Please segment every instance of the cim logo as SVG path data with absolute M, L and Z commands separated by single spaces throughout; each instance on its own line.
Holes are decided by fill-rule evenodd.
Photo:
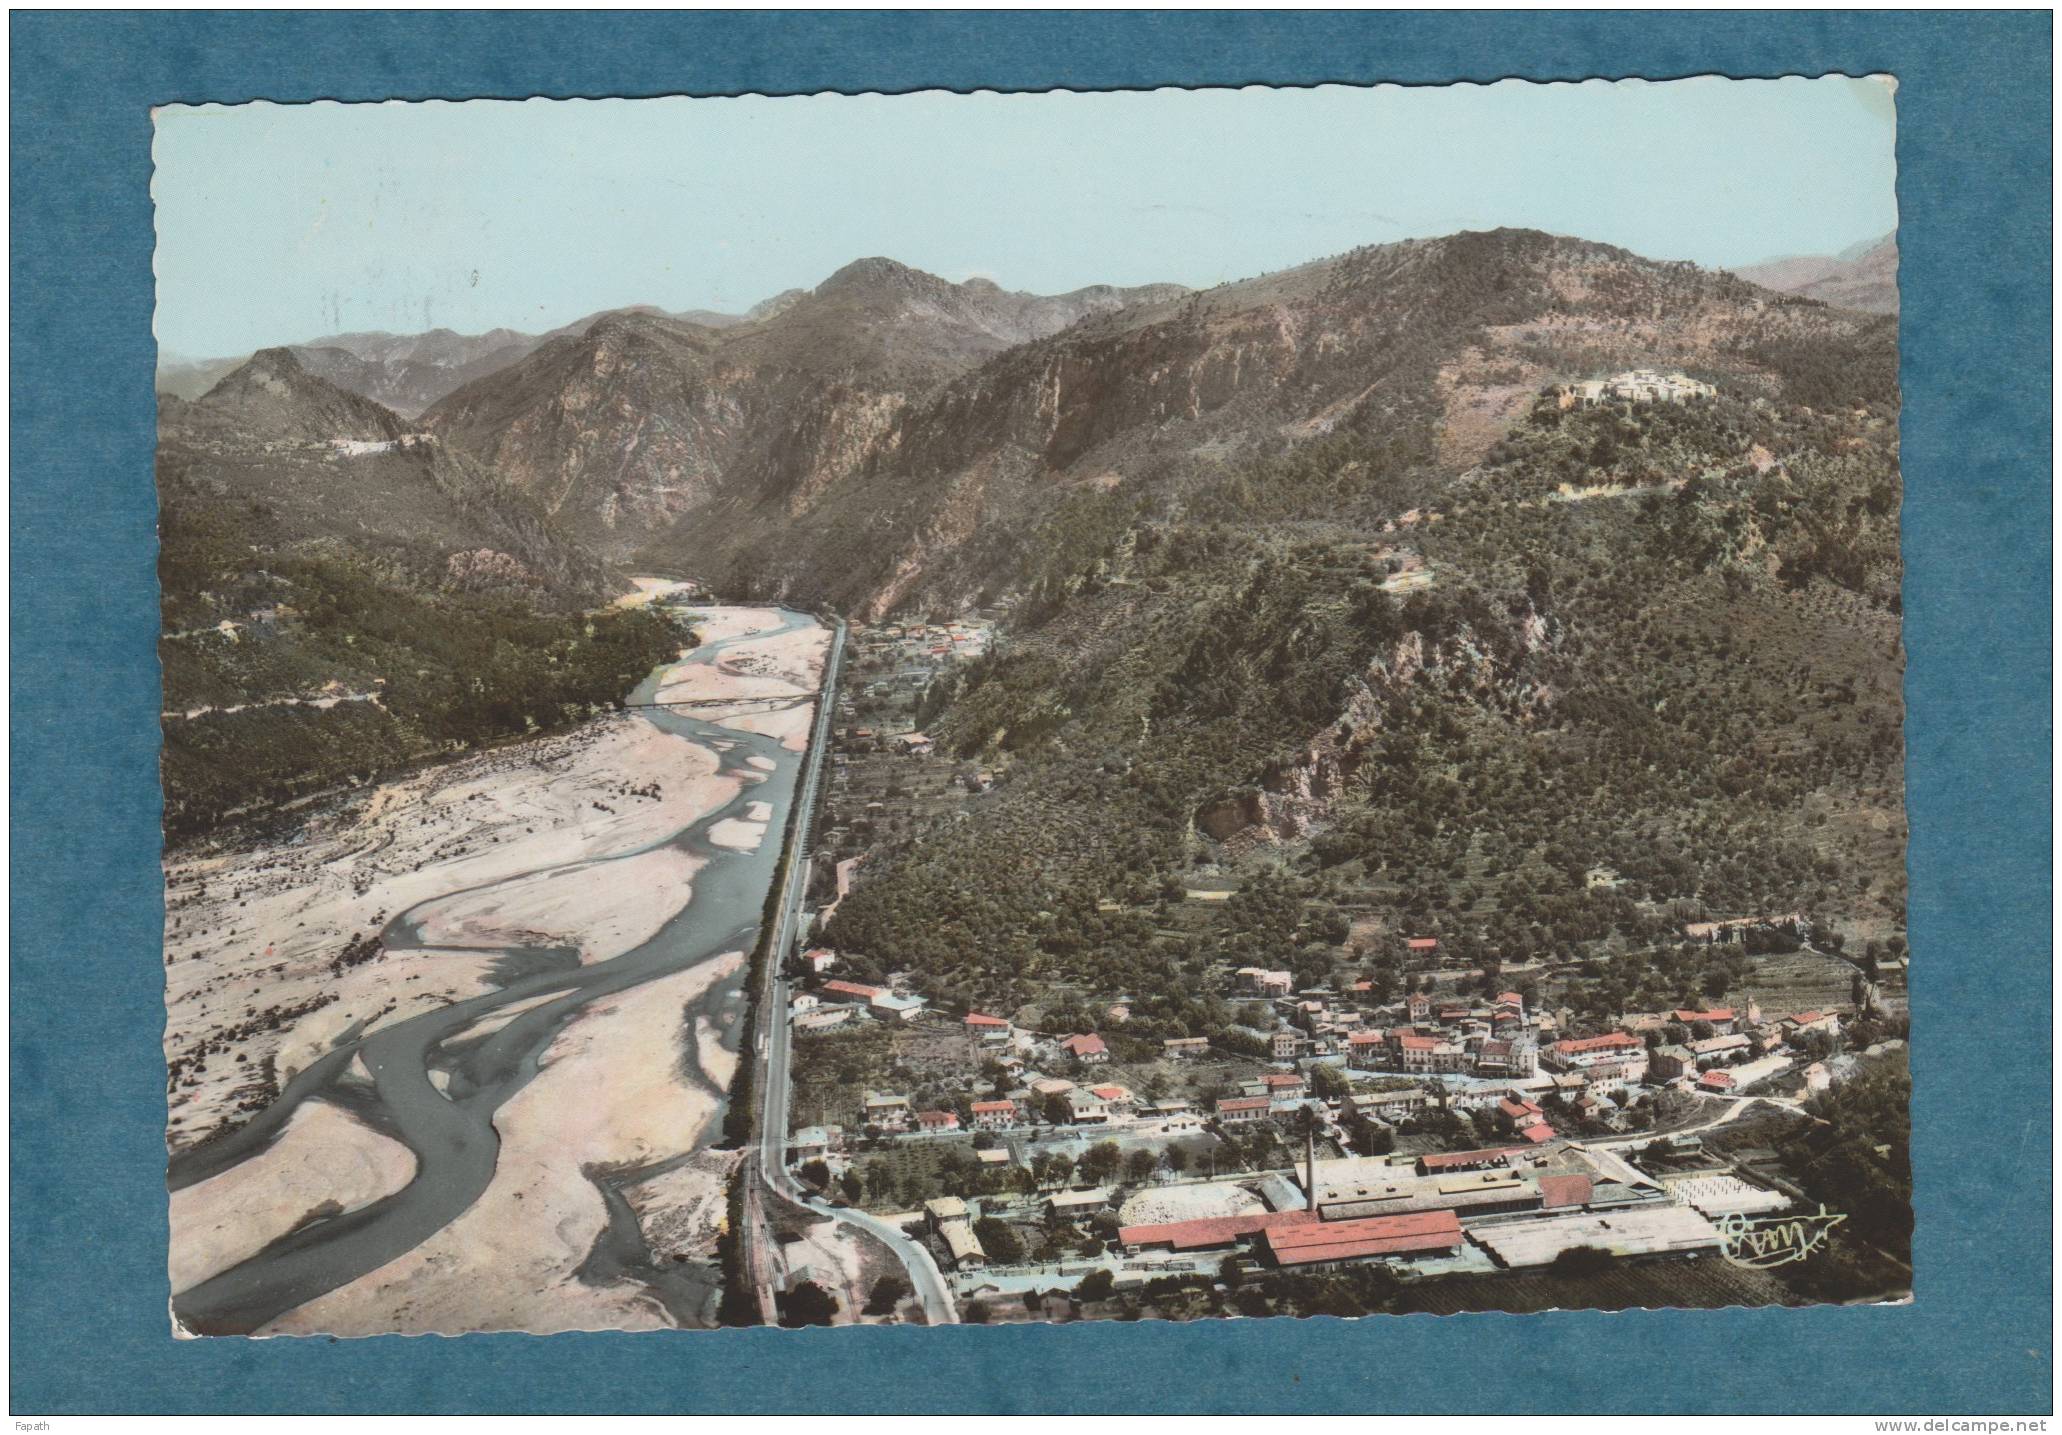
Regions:
M 1717 1225 L 1723 1258 L 1742 1267 L 1767 1268 L 1802 1260 L 1826 1244 L 1834 1227 L 1848 1219 L 1844 1214 L 1828 1213 L 1822 1204 L 1816 1213 L 1798 1216 L 1749 1219 L 1736 1213 L 1723 1217 Z

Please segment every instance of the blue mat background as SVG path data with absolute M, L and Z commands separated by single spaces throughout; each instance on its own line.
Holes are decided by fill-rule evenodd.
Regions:
M 2051 1409 L 2051 787 L 2051 17 L 2044 13 L 673 14 L 39 13 L 12 15 L 11 312 L 11 1367 L 13 1412 L 688 1411 L 1870 1411 L 1914 1415 Z M 155 659 L 150 104 L 210 100 L 1123 87 L 1832 72 L 1898 75 L 1909 727 L 1918 1297 L 1912 1307 L 1035 1327 L 177 1343 L 168 1338 Z

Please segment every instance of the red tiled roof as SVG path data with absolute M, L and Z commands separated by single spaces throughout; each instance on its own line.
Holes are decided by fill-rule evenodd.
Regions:
M 1518 1005 L 1522 1005 L 1522 995 L 1516 992 L 1506 992 L 1499 995 L 1497 999 L 1499 1003 L 1506 1003 Z
M 964 1023 L 969 1026 L 986 1027 L 1008 1027 L 1010 1023 L 1003 1019 L 979 1013 L 970 1012 L 964 1019 Z
M 1555 1133 L 1551 1126 L 1542 1121 L 1524 1128 L 1518 1133 L 1522 1138 L 1536 1145 L 1554 1139 Z
M 1288 1073 L 1271 1073 L 1263 1076 L 1263 1083 L 1271 1087 L 1300 1087 L 1304 1085 L 1304 1081 L 1301 1076 Z
M 1130 1094 L 1124 1087 L 1113 1085 L 1107 1085 L 1091 1088 L 1092 1094 L 1106 1101 L 1114 1101 L 1127 1098 Z
M 1683 1009 L 1675 1009 L 1672 1014 L 1676 1021 L 1686 1023 L 1700 1020 L 1711 1022 L 1731 1021 L 1735 1019 L 1734 1009 L 1721 1008 L 1699 1011 Z
M 1375 1031 L 1357 1031 L 1348 1035 L 1348 1045 L 1373 1045 L 1380 1044 L 1383 1040 L 1383 1034 Z
M 1438 939 L 1434 937 L 1420 937 L 1407 939 L 1407 947 L 1411 950 L 1433 950 L 1438 946 Z
M 1207 1218 L 1167 1223 L 1122 1227 L 1119 1233 L 1120 1243 L 1129 1246 L 1168 1244 L 1176 1250 L 1199 1249 L 1228 1244 L 1235 1240 L 1274 1229 L 1316 1223 L 1319 1217 L 1306 1209 L 1217 1218 Z
M 1700 1079 L 1700 1084 L 1710 1086 L 1714 1088 L 1724 1088 L 1734 1086 L 1734 1078 L 1728 1073 L 1722 1070 L 1712 1070 L 1704 1073 Z
M 1216 1110 L 1221 1113 L 1225 1112 L 1263 1110 L 1267 1109 L 1269 1103 L 1266 1097 L 1248 1097 L 1220 1099 L 1216 1104 Z
M 1060 1044 L 1064 1049 L 1077 1056 L 1082 1056 L 1105 1053 L 1108 1048 L 1101 1037 L 1093 1034 L 1068 1036 Z
M 1586 1205 L 1593 1196 L 1593 1183 L 1591 1177 L 1579 1175 L 1543 1175 L 1538 1178 L 1538 1185 L 1544 1198 L 1544 1209 Z
M 825 991 L 871 999 L 885 993 L 886 989 L 880 987 L 840 980 L 826 982 L 824 986 Z
M 1592 1051 L 1642 1046 L 1639 1039 L 1626 1033 L 1614 1032 L 1604 1035 L 1590 1038 L 1561 1040 L 1554 1044 L 1554 1050 L 1567 1054 L 1577 1054 Z
M 926 1111 L 918 1113 L 917 1118 L 920 1125 L 930 1126 L 957 1125 L 959 1120 L 954 1113 L 942 1111 Z
M 1436 1049 L 1439 1043 L 1435 1038 L 1413 1034 L 1404 1034 L 1397 1039 L 1401 1049 L 1423 1051 Z
M 1499 1110 L 1508 1117 L 1515 1118 L 1528 1115 L 1536 1117 L 1542 1115 L 1542 1109 L 1534 1102 L 1506 1097 L 1499 1102 Z
M 1462 1243 L 1462 1231 L 1457 1217 L 1451 1209 L 1330 1222 L 1304 1223 L 1268 1227 L 1263 1236 L 1277 1264 L 1289 1266 L 1374 1256 L 1426 1254 L 1454 1250 Z
M 972 1103 L 972 1110 L 976 1115 L 989 1114 L 1014 1113 L 1016 1107 L 1014 1101 L 1001 1100 L 999 1101 L 985 1101 Z

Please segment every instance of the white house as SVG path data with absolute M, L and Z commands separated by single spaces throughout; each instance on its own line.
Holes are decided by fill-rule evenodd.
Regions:
M 1077 1087 L 1066 1093 L 1066 1100 L 1069 1106 L 1071 1119 L 1074 1124 L 1097 1124 L 1106 1122 L 1111 1118 L 1110 1101 L 1092 1089 Z

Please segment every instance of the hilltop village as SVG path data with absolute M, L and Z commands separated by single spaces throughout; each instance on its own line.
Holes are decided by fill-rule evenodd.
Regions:
M 1632 403 L 1681 403 L 1713 396 L 1717 391 L 1713 385 L 1692 378 L 1678 371 L 1665 374 L 1651 369 L 1635 369 L 1600 378 L 1553 386 L 1549 393 L 1563 410 L 1604 405 L 1616 401 Z

